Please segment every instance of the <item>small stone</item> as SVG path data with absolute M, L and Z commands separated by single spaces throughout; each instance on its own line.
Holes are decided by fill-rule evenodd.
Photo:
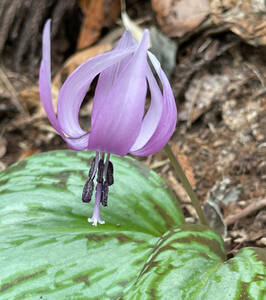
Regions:
M 247 206 L 247 202 L 245 201 L 239 201 L 238 204 L 241 208 L 243 208 Z

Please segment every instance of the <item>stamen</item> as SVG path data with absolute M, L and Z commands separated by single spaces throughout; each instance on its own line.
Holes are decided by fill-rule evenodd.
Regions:
M 89 203 L 91 200 L 94 188 L 94 184 L 93 179 L 88 179 L 90 180 L 87 180 L 84 186 L 82 196 L 82 201 L 86 203 Z
M 104 166 L 104 171 L 103 175 L 105 179 L 106 180 L 108 165 L 110 156 L 109 152 L 106 157 L 105 163 Z
M 93 194 L 94 186 L 94 179 L 97 172 L 97 181 L 95 201 L 94 207 L 93 214 L 92 218 L 88 218 L 88 221 L 94 223 L 91 225 L 97 226 L 97 223 L 104 224 L 104 222 L 100 218 L 100 204 L 107 207 L 107 203 L 109 191 L 109 186 L 113 184 L 114 180 L 113 175 L 113 164 L 109 160 L 111 154 L 107 154 L 105 161 L 105 152 L 96 152 L 96 157 L 92 161 L 88 176 L 90 178 L 86 182 L 83 189 L 82 198 L 82 202 L 90 202 Z
M 99 183 L 103 183 L 103 178 L 104 168 L 104 164 L 103 159 L 100 159 L 99 163 L 98 164 L 98 173 L 97 182 Z
M 97 157 L 93 158 L 92 162 L 89 172 L 88 176 L 90 180 L 91 179 L 92 179 L 93 176 L 94 178 L 95 174 L 94 174 L 96 162 L 96 158 Z
M 104 221 L 100 219 L 100 204 L 101 198 L 102 184 L 100 183 L 98 183 L 96 187 L 96 197 L 94 207 L 93 214 L 92 218 L 88 218 L 88 222 L 91 222 L 93 226 L 97 226 L 97 223 L 103 224 L 105 223 Z
M 88 176 L 90 177 L 88 178 L 93 180 L 95 176 L 97 170 L 99 159 L 99 152 L 96 152 L 96 156 L 92 161 L 92 162 L 89 172 Z
M 93 180 L 95 176 L 97 169 L 99 158 L 99 152 L 96 152 L 96 156 L 93 158 L 89 172 L 88 176 L 89 178 L 86 182 L 83 189 L 82 197 L 82 201 L 86 203 L 89 203 L 91 200 L 94 188 L 94 184 Z
M 101 204 L 105 207 L 107 206 L 107 202 L 109 189 L 107 181 L 105 181 L 102 187 L 101 196 L 101 201 L 100 199 Z
M 103 175 L 105 179 L 105 181 L 109 182 L 108 183 L 108 186 L 112 185 L 114 183 L 113 174 L 113 165 L 110 160 L 109 162 L 110 155 L 108 152 L 106 159 L 104 169 L 104 175 Z
M 109 160 L 107 170 L 106 180 L 108 184 L 108 186 L 112 185 L 114 183 L 113 172 L 113 165 Z

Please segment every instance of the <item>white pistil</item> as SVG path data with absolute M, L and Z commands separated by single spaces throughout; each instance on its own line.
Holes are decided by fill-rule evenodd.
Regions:
M 100 219 L 100 202 L 101 198 L 102 184 L 100 183 L 98 183 L 96 189 L 96 194 L 94 208 L 93 214 L 92 218 L 88 218 L 88 222 L 92 223 L 93 226 L 97 226 L 97 223 L 103 224 L 105 223 L 104 221 Z

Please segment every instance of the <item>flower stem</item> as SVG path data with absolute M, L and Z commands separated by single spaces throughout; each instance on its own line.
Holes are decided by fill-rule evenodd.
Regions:
M 168 143 L 164 148 L 165 151 L 171 163 L 175 170 L 176 174 L 178 178 L 181 182 L 187 193 L 190 198 L 191 202 L 197 213 L 199 217 L 201 223 L 205 225 L 208 225 L 207 221 L 204 215 L 202 210 L 198 199 L 189 182 L 182 168 L 177 159 L 172 151 L 172 150 Z

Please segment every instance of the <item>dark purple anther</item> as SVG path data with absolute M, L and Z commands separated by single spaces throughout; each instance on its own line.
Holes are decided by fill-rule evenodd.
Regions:
M 100 159 L 99 163 L 98 164 L 98 173 L 97 182 L 99 183 L 103 183 L 103 178 L 104 168 L 104 164 L 103 159 Z
M 84 186 L 82 196 L 82 201 L 86 203 L 89 203 L 91 200 L 94 188 L 94 184 L 93 180 L 89 180 L 91 179 L 87 180 Z
M 113 172 L 113 165 L 109 160 L 108 164 L 106 178 L 106 180 L 108 184 L 108 186 L 112 185 L 114 183 Z
M 100 199 L 101 204 L 105 207 L 107 206 L 107 202 L 109 189 L 107 181 L 106 180 L 102 186 L 101 197 L 101 201 Z
M 88 176 L 90 180 L 94 178 L 96 171 L 95 173 L 96 169 L 96 156 L 92 161 Z

